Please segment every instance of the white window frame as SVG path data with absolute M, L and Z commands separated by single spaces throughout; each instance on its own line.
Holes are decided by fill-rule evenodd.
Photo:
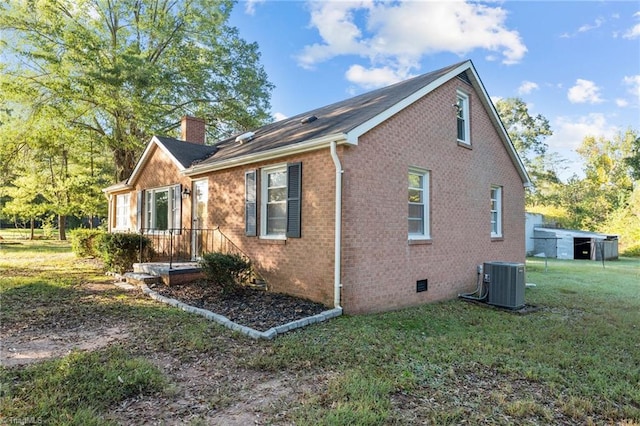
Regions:
M 280 164 L 274 166 L 263 168 L 261 169 L 260 182 L 260 234 L 260 238 L 269 239 L 286 239 L 286 223 L 287 213 L 286 209 L 287 203 L 287 198 L 286 194 L 288 177 L 287 172 L 287 164 Z M 284 187 L 285 191 L 285 195 L 284 199 L 277 202 L 279 204 L 284 204 L 285 208 L 285 229 L 280 233 L 268 233 L 268 205 L 274 203 L 269 201 L 268 192 L 270 188 L 268 187 L 269 183 L 269 175 L 275 173 L 283 173 L 285 174 L 285 183 Z
M 457 91 L 456 112 L 456 131 L 457 141 L 462 144 L 471 145 L 470 128 L 469 100 L 469 95 L 459 90 Z M 463 120 L 463 131 L 464 133 L 463 138 L 459 138 L 458 129 L 458 120 Z
M 490 195 L 491 231 L 491 238 L 499 238 L 503 236 L 502 229 L 502 209 L 503 191 L 502 186 L 492 185 Z
M 145 190 L 145 198 L 144 202 L 146 215 L 144 224 L 146 229 L 155 233 L 161 233 L 166 232 L 171 229 L 176 229 L 180 227 L 181 219 L 181 198 L 180 185 L 168 186 Z M 157 206 L 156 201 L 156 194 L 166 192 L 168 205 L 167 208 L 167 229 L 157 229 L 157 217 L 156 210 Z
M 130 208 L 130 192 L 125 194 L 120 194 L 116 195 L 115 200 L 116 205 L 115 208 L 115 225 L 114 229 L 119 230 L 127 230 L 131 227 Z
M 421 202 L 417 202 L 408 200 L 408 209 L 412 206 L 421 206 L 422 208 L 423 224 L 421 232 L 408 232 L 408 240 L 421 240 L 430 239 L 430 217 L 429 213 L 430 209 L 430 196 L 429 192 L 430 178 L 430 172 L 427 170 L 413 167 L 408 170 L 408 198 L 411 199 L 411 191 L 418 191 L 422 196 Z M 410 175 L 416 175 L 422 177 L 422 186 L 411 186 L 410 181 Z M 407 221 L 408 231 L 410 228 L 409 223 L 413 219 L 407 214 Z

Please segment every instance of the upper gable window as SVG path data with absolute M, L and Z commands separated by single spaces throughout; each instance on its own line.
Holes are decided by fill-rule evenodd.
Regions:
M 457 142 L 469 145 L 471 144 L 470 131 L 469 108 L 469 97 L 465 92 L 458 91 L 457 94 L 456 108 L 457 114 L 456 113 L 457 127 Z

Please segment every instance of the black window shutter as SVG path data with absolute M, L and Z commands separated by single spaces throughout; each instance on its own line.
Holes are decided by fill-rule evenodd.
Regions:
M 143 221 L 144 215 L 143 213 L 144 209 L 144 190 L 139 190 L 141 191 L 137 191 L 136 217 L 138 231 L 142 231 L 144 227 Z
M 173 222 L 171 227 L 178 230 L 176 231 L 181 234 L 182 222 L 182 184 L 176 184 L 173 189 L 173 206 L 174 212 L 172 212 L 173 216 L 172 221 Z
M 287 186 L 287 223 L 286 236 L 290 238 L 301 238 L 301 197 L 302 175 L 302 164 L 298 162 L 296 163 L 291 163 L 287 165 L 287 175 L 288 179 Z
M 256 194 L 256 170 L 245 172 L 245 236 L 257 236 L 257 217 Z

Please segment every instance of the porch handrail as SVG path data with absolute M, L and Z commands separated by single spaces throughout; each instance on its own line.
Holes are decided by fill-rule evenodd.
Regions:
M 246 253 L 224 233 L 218 227 L 212 228 L 170 228 L 166 229 L 148 228 L 142 228 L 137 232 L 142 236 L 148 237 L 155 254 L 154 258 L 163 258 L 169 261 L 169 269 L 173 269 L 173 264 L 175 260 L 195 261 L 203 254 L 209 252 L 220 252 L 226 254 L 237 254 L 246 261 L 252 262 L 250 256 Z M 142 238 L 140 238 L 139 260 L 142 264 L 143 250 Z M 253 274 L 256 279 L 264 280 L 254 269 Z

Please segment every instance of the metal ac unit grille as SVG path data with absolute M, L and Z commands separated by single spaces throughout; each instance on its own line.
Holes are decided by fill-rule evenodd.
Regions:
M 485 281 L 488 282 L 488 303 L 492 305 L 514 309 L 518 309 L 524 306 L 525 280 L 525 268 L 524 264 L 507 262 L 489 262 L 484 264 L 483 268 Z

